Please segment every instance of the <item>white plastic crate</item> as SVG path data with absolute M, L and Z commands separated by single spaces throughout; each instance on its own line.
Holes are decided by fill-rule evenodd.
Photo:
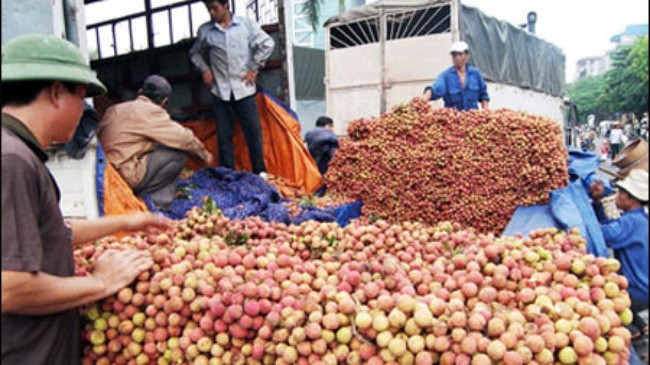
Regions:
M 78 160 L 68 157 L 64 149 L 48 152 L 49 158 L 46 164 L 57 182 L 61 192 L 61 198 L 60 207 L 65 218 L 94 218 L 98 216 L 98 204 L 96 192 L 96 138 L 89 145 L 85 155 L 83 159 Z

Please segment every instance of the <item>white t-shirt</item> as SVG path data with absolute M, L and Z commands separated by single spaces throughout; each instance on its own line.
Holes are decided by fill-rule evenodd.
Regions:
M 619 128 L 615 128 L 617 129 L 612 129 L 610 135 L 610 143 L 614 144 L 618 144 L 622 143 L 623 131 Z

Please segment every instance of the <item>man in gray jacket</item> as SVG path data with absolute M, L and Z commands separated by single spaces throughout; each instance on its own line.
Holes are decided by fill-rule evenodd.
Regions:
M 232 14 L 229 8 L 228 0 L 203 0 L 212 19 L 199 28 L 197 38 L 189 53 L 192 63 L 201 71 L 204 84 L 210 87 L 214 102 L 213 108 L 217 125 L 217 135 L 220 166 L 234 169 L 235 162 L 232 136 L 234 127 L 234 114 L 238 116 L 248 146 L 253 172 L 266 178 L 266 168 L 264 162 L 262 136 L 258 111 L 255 99 L 256 89 L 256 79 L 259 71 L 270 56 L 274 47 L 273 39 L 261 29 L 259 25 L 245 18 Z

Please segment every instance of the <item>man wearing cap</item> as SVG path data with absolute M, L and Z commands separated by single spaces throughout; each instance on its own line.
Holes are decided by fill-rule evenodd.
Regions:
M 189 52 L 190 60 L 201 71 L 204 84 L 209 87 L 213 96 L 213 109 L 217 127 L 217 139 L 219 154 L 219 166 L 235 169 L 235 161 L 233 141 L 234 115 L 238 116 L 248 148 L 253 173 L 267 178 L 263 152 L 263 142 L 259 115 L 255 99 L 256 89 L 256 79 L 259 71 L 270 56 L 274 48 L 274 40 L 262 30 L 260 26 L 248 19 L 232 14 L 229 8 L 229 0 L 203 0 L 212 19 L 199 28 L 196 40 Z
M 482 75 L 478 69 L 467 65 L 469 58 L 469 49 L 467 43 L 461 41 L 453 44 L 451 48 L 451 53 L 453 66 L 442 72 L 432 84 L 426 87 L 422 98 L 427 101 L 443 98 L 444 103 L 444 107 L 465 111 L 474 109 L 478 109 L 478 104 L 480 101 L 482 109 L 488 109 L 489 97 L 486 84 Z
M 625 179 L 616 183 L 618 190 L 615 201 L 617 208 L 623 212 L 620 218 L 608 221 L 600 201 L 604 194 L 604 185 L 602 181 L 596 181 L 590 185 L 590 191 L 595 211 L 600 222 L 604 238 L 608 247 L 613 249 L 615 257 L 621 264 L 620 273 L 627 278 L 629 285 L 627 289 L 632 302 L 633 322 L 631 326 L 632 337 L 638 337 L 642 332 L 648 333 L 648 326 L 638 313 L 648 309 L 648 275 L 649 271 L 648 258 L 649 247 L 648 236 L 648 215 L 647 211 L 648 197 L 648 172 L 640 169 L 633 169 Z
M 167 209 L 174 198 L 176 183 L 189 155 L 197 157 L 207 166 L 213 165 L 213 156 L 191 130 L 173 121 L 164 109 L 172 92 L 171 84 L 164 78 L 157 75 L 152 75 L 146 78 L 136 99 L 118 104 L 108 109 L 99 124 L 98 137 L 108 159 L 136 194 L 141 197 L 148 195 L 157 206 Z
M 82 54 L 73 44 L 53 36 L 41 35 L 24 35 L 15 38 L 2 47 L 2 226 L 2 342 L 0 363 L 8 365 L 19 364 L 81 364 L 79 307 L 112 295 L 133 281 L 143 271 L 154 263 L 147 252 L 132 250 L 108 250 L 97 259 L 93 273 L 83 277 L 75 276 L 72 246 L 92 241 L 115 232 L 170 227 L 170 221 L 149 213 L 96 219 L 64 221 L 59 205 L 59 188 L 44 163 L 48 158 L 43 149 L 55 142 L 61 143 L 70 140 L 79 122 L 85 97 L 102 93 L 107 90 L 94 76 Z

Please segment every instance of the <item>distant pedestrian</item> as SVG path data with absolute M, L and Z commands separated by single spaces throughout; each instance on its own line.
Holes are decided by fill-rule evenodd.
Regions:
M 328 169 L 329 163 L 338 147 L 338 139 L 333 132 L 333 121 L 330 117 L 322 116 L 317 119 L 316 128 L 308 132 L 305 137 L 305 143 L 306 143 L 310 153 L 312 155 L 318 166 L 319 172 L 323 175 L 325 175 Z
M 610 156 L 613 160 L 620 151 L 623 143 L 623 131 L 618 123 L 616 123 L 611 131 L 610 136 Z
M 483 110 L 488 108 L 488 104 L 490 100 L 489 96 L 487 92 L 487 87 L 482 74 L 477 68 L 467 65 L 470 55 L 469 49 L 467 43 L 461 41 L 453 44 L 450 51 L 452 58 L 453 66 L 442 72 L 431 85 L 426 87 L 422 98 L 428 101 L 443 98 L 444 103 L 444 107 L 457 109 L 463 111 L 478 109 L 479 101 Z

